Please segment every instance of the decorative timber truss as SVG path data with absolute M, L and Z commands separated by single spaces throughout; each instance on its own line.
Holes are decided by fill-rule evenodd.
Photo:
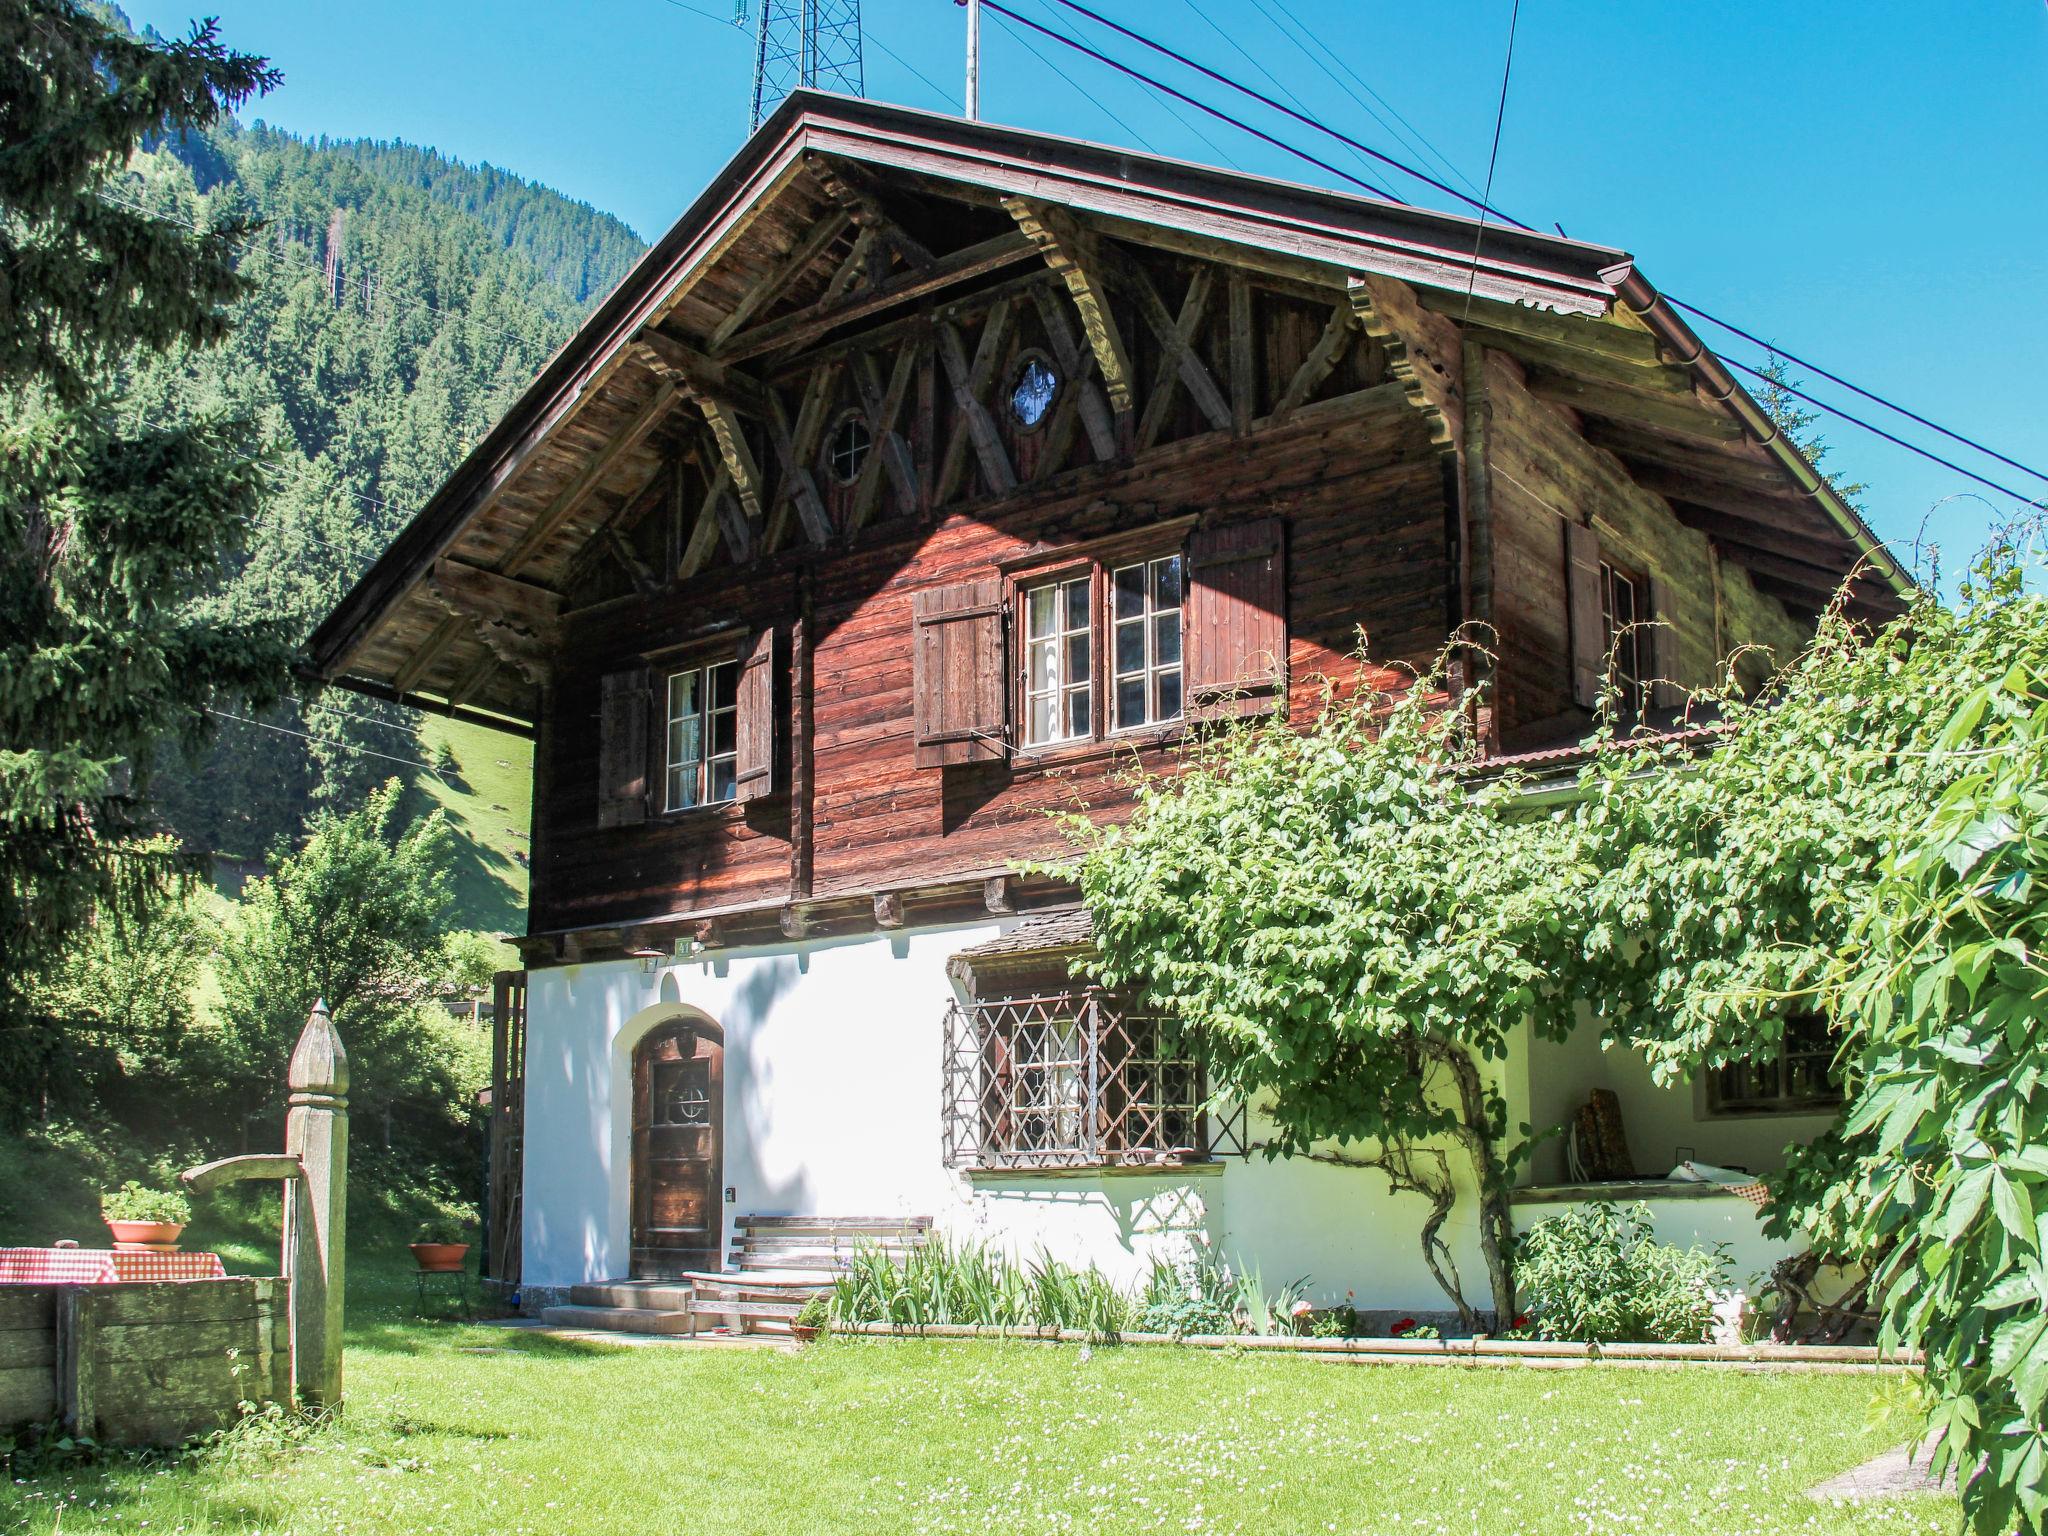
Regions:
M 1463 472 L 1472 539 L 1482 538 L 1485 491 L 1468 467 L 1485 443 L 1483 364 L 1488 350 L 1512 358 L 1537 395 L 1788 605 L 1817 610 L 1852 569 L 1869 568 L 1856 596 L 1874 614 L 1898 611 L 1903 582 L 1876 542 L 1616 251 L 1490 228 L 1479 243 L 1464 220 L 1007 130 L 800 91 L 602 307 L 313 638 L 321 679 L 518 729 L 535 720 L 560 625 L 613 603 L 663 594 L 708 609 L 735 585 L 1007 498 L 1053 498 L 1134 481 L 1149 463 L 1269 433 L 1330 431 L 1394 412 Z M 1053 383 L 1042 416 L 1021 417 L 1011 397 L 1034 359 Z

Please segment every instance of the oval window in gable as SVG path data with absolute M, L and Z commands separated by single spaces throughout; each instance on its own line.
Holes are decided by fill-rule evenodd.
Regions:
M 865 464 L 873 445 L 872 434 L 862 414 L 856 410 L 850 410 L 841 415 L 826 442 L 826 466 L 833 479 L 841 485 L 851 485 L 856 480 Z
M 1028 431 L 1036 428 L 1044 422 L 1057 396 L 1060 382 L 1049 358 L 1043 353 L 1034 351 L 1026 354 L 1015 375 L 1009 398 L 1011 413 L 1019 427 Z

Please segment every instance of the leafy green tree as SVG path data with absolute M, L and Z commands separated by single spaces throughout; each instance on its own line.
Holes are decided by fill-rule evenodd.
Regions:
M 226 333 L 226 304 L 241 290 L 226 250 L 249 226 L 231 218 L 197 231 L 136 214 L 103 194 L 146 137 L 203 128 L 277 78 L 262 60 L 226 51 L 209 25 L 182 42 L 143 42 L 71 0 L 4 0 L 0 5 L 0 439 L 0 867 L 0 1110 L 19 1114 L 75 1087 L 64 1022 L 35 1007 L 35 980 L 65 947 L 67 933 L 96 911 L 112 922 L 137 914 L 193 865 L 186 851 L 149 838 L 148 771 L 163 738 L 202 739 L 214 699 L 275 696 L 287 679 L 289 651 L 275 625 L 210 613 L 200 600 L 246 535 L 263 487 L 244 432 L 227 416 L 163 426 L 111 413 L 106 376 L 132 350 L 211 346 Z
M 272 875 L 250 882 L 224 940 L 219 971 L 222 1039 L 234 1078 L 248 1089 L 247 1109 L 273 1101 L 293 1045 L 315 1000 L 325 999 L 350 1055 L 358 1109 L 376 1109 L 433 1077 L 431 1063 L 421 1060 L 414 1025 L 418 1005 L 432 997 L 444 966 L 443 936 L 451 899 L 449 865 L 453 835 L 440 811 L 401 826 L 402 785 L 392 779 L 346 815 L 321 815 L 301 848 L 281 845 L 272 852 Z
M 118 916 L 105 911 L 94 912 L 72 932 L 60 957 L 37 980 L 36 1005 L 49 1016 L 65 1020 L 78 1075 L 92 1084 L 94 1099 L 105 1115 L 132 1130 L 147 1130 L 156 1139 L 179 1134 L 165 1089 L 175 1082 L 198 1014 L 196 992 L 212 950 L 215 925 L 206 911 L 212 894 L 202 886 L 159 892 L 141 911 Z
M 1951 704 L 1938 744 L 1972 763 L 1940 799 L 1919 835 L 1891 854 L 1827 988 L 1848 1031 L 1858 1091 L 1842 1131 L 1855 1159 L 1819 1211 L 1839 1245 L 1875 1264 L 1887 1336 L 1924 1353 L 1939 1443 L 1934 1468 L 1961 1467 L 1965 1507 L 1980 1533 L 2048 1527 L 2048 1085 L 2042 1078 L 2048 1062 L 2048 814 L 2048 658 L 2038 647 Z
M 272 854 L 273 875 L 251 882 L 223 937 L 217 974 L 222 996 L 218 1029 L 195 1038 L 181 1068 L 192 1103 L 212 1102 L 222 1123 L 281 1126 L 280 1086 L 293 1045 L 315 1000 L 326 999 L 351 1061 L 351 1108 L 363 1129 L 354 1151 L 362 1197 L 394 1200 L 435 1188 L 445 1198 L 467 1193 L 475 1151 L 471 1106 L 488 1073 L 488 1035 L 451 1020 L 436 998 L 467 979 L 471 951 L 445 931 L 451 904 L 452 832 L 440 811 L 405 823 L 402 786 L 392 779 L 345 815 L 318 814 L 302 848 L 280 845 Z
M 1084 850 L 1075 873 L 1095 920 L 1097 954 L 1085 968 L 1103 986 L 1129 990 L 1172 1022 L 1208 1069 L 1212 1093 L 1251 1105 L 1274 1129 L 1263 1150 L 1377 1169 L 1395 1189 L 1427 1201 L 1420 1240 L 1428 1268 L 1468 1326 L 1479 1322 L 1442 1229 L 1462 1191 L 1475 1200 L 1492 1313 L 1506 1320 L 1517 1315 L 1508 1191 L 1528 1127 L 1512 1128 L 1494 1070 L 1532 1012 L 1548 1034 L 1569 1027 L 1569 1011 L 1551 1006 L 1542 955 L 1554 942 L 1549 892 L 1578 878 L 1559 858 L 1562 842 L 1502 815 L 1507 787 L 1470 788 L 1455 770 L 1472 749 L 1462 718 L 1431 713 L 1423 685 L 1394 700 L 1370 693 L 1329 703 L 1313 730 L 1298 733 L 1282 722 L 1220 733 L 1191 746 L 1176 778 L 1140 783 L 1135 814 L 1121 828 L 1074 828 Z

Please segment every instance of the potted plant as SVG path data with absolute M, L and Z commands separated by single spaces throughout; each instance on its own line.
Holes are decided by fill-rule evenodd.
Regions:
M 102 1212 L 117 1251 L 176 1252 L 179 1236 L 192 1215 L 189 1201 L 179 1191 L 152 1189 L 130 1179 L 118 1190 L 102 1193 Z
M 829 1305 L 826 1296 L 822 1293 L 811 1296 L 803 1305 L 791 1325 L 792 1335 L 800 1341 L 807 1342 L 817 1339 L 829 1327 Z
M 428 1273 L 451 1273 L 463 1270 L 470 1244 L 467 1240 L 465 1223 L 439 1220 L 424 1222 L 417 1228 L 410 1249 L 419 1269 Z

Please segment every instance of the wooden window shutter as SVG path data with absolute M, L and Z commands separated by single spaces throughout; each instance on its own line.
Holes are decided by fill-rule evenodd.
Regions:
M 1601 552 L 1598 538 L 1592 528 L 1569 522 L 1565 524 L 1566 581 L 1571 676 L 1574 701 L 1583 708 L 1597 707 L 1606 664 L 1607 638 L 1601 586 Z
M 1195 531 L 1189 540 L 1184 653 L 1186 713 L 1190 719 L 1214 719 L 1263 713 L 1282 704 L 1287 674 L 1286 578 L 1283 523 L 1278 518 Z
M 735 798 L 743 803 L 772 793 L 775 787 L 776 724 L 774 655 L 776 632 L 771 628 L 754 633 L 741 650 L 737 690 Z
M 989 578 L 916 593 L 913 600 L 914 718 L 917 763 L 921 768 L 1003 759 L 1007 754 L 1008 675 L 1005 664 L 1005 603 L 1000 578 Z
M 644 667 L 603 675 L 601 686 L 598 811 L 599 827 L 618 827 L 642 824 L 647 819 L 650 758 L 648 732 L 652 710 L 649 688 L 650 671 Z
M 1651 672 L 1650 705 L 1657 709 L 1680 709 L 1687 703 L 1687 694 L 1679 643 L 1680 637 L 1668 583 L 1653 576 L 1646 579 L 1648 616 L 1652 622 L 1648 658 Z

